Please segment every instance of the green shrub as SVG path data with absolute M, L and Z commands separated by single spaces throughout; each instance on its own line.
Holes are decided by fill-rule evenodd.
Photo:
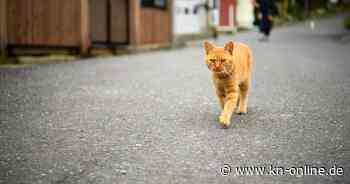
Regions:
M 347 16 L 344 21 L 344 24 L 346 29 L 350 29 L 350 16 Z
M 297 0 L 299 1 L 294 1 L 290 0 L 288 10 L 288 14 L 290 14 L 294 19 L 301 20 L 305 18 L 304 15 L 305 13 L 303 1 Z

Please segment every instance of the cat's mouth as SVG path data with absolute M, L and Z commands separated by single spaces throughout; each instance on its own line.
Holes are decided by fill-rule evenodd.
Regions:
M 216 73 L 221 73 L 225 71 L 219 68 L 213 68 L 212 71 Z
M 212 72 L 218 76 L 225 78 L 231 76 L 231 73 L 229 72 L 224 69 L 225 70 L 220 69 L 222 70 L 213 69 Z
M 219 68 L 214 68 L 211 70 L 215 73 L 220 74 L 227 74 L 228 73 L 225 69 Z

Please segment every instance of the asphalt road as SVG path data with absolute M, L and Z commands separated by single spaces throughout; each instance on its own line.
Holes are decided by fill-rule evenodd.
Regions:
M 253 50 L 255 59 L 253 89 L 250 98 L 247 115 L 242 116 L 234 115 L 230 129 L 222 129 L 217 121 L 220 111 L 218 103 L 214 95 L 210 74 L 203 61 L 203 50 L 198 42 L 194 42 L 188 48 L 114 57 L 91 59 L 64 64 L 33 65 L 28 67 L 0 69 L 0 183 L 20 184 L 27 183 L 83 184 L 88 183 L 350 183 L 350 44 L 341 42 L 341 36 L 346 33 L 342 28 L 342 20 L 340 16 L 317 21 L 313 30 L 305 23 L 276 28 L 273 32 L 271 40 L 266 43 L 258 42 L 259 34 L 253 31 L 241 33 L 233 37 L 223 36 L 216 43 L 221 44 L 230 39 L 247 43 Z M 266 166 L 266 170 L 271 170 L 270 166 L 282 168 L 284 172 L 272 170 L 263 176 L 237 176 L 236 167 L 251 167 Z M 335 165 L 339 176 L 324 175 L 320 177 L 322 167 L 327 171 Z M 222 166 L 229 166 L 231 172 L 225 177 L 221 171 Z M 315 167 L 318 171 L 308 175 L 307 167 Z M 303 173 L 299 168 L 304 167 Z

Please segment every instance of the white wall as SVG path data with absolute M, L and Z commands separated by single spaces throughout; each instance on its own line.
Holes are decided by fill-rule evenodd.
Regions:
M 254 16 L 254 8 L 251 0 L 238 0 L 237 11 L 237 21 L 238 27 L 243 28 L 253 28 Z
M 204 32 L 207 30 L 207 19 L 206 12 L 202 7 L 195 15 L 194 12 L 194 7 L 199 4 L 204 3 L 205 3 L 205 0 L 174 0 L 174 12 L 173 29 L 174 34 L 178 35 L 179 34 L 194 34 Z M 186 8 L 187 8 L 188 12 L 188 14 L 184 13 Z

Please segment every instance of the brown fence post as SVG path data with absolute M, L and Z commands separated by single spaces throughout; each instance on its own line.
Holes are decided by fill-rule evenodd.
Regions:
M 305 17 L 308 17 L 309 16 L 310 4 L 309 0 L 304 0 L 304 13 Z
M 7 5 L 6 0 L 0 0 L 0 49 L 1 57 L 7 57 L 7 13 L 6 9 Z
M 172 44 L 173 44 L 174 38 L 174 31 L 173 33 L 174 24 L 173 19 L 174 19 L 173 15 L 174 17 L 174 2 L 173 0 L 169 0 L 168 3 L 169 19 L 169 43 Z
M 140 1 L 138 0 L 130 0 L 129 3 L 129 40 L 131 45 L 133 46 L 137 46 L 140 44 L 141 34 L 140 30 L 141 22 L 140 23 L 141 10 Z
M 83 55 L 87 55 L 91 44 L 90 35 L 90 28 L 89 23 L 90 19 L 89 8 L 89 1 L 87 0 L 81 0 L 81 40 L 80 53 Z

